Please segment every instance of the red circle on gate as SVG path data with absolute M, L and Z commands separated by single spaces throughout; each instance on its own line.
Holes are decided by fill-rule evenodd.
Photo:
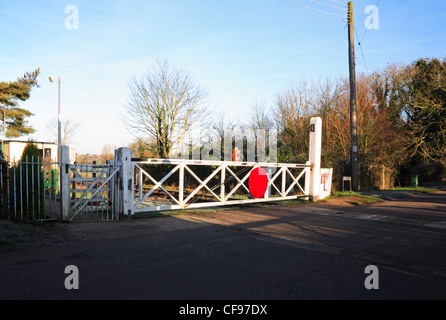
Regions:
M 249 179 L 249 189 L 251 194 L 254 198 L 258 199 L 264 196 L 267 190 L 268 186 L 268 179 L 266 171 L 262 168 L 261 167 L 254 169 L 251 173 Z

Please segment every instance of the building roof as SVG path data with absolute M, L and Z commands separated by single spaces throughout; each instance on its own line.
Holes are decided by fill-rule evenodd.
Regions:
M 15 140 L 4 140 L 4 144 L 5 143 L 23 143 L 27 144 L 27 143 L 31 142 L 35 144 L 42 144 L 53 145 L 57 145 L 57 143 L 51 142 L 33 141 Z M 3 142 L 3 140 L 0 139 L 0 143 Z

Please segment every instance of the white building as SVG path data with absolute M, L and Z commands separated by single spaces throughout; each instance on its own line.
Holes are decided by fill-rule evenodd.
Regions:
M 17 161 L 21 158 L 23 151 L 25 147 L 29 141 L 5 140 L 3 144 L 3 147 L 5 158 L 10 161 Z M 50 142 L 44 142 L 32 141 L 38 148 L 40 153 L 41 161 L 44 159 L 45 162 L 58 162 L 57 153 L 57 144 Z

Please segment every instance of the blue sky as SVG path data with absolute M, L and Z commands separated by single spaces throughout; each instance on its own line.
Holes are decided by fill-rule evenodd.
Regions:
M 48 81 L 49 76 L 62 78 L 62 119 L 71 118 L 81 123 L 72 145 L 80 153 L 99 153 L 105 144 L 125 146 L 134 139 L 123 126 L 120 115 L 128 97 L 128 83 L 133 76 L 139 77 L 158 60 L 167 60 L 171 66 L 186 69 L 208 92 L 211 105 L 231 118 L 242 119 L 246 116 L 253 101 L 258 100 L 270 103 L 276 93 L 301 80 L 316 81 L 348 75 L 347 34 L 346 23 L 341 17 L 320 12 L 345 15 L 345 12 L 328 6 L 345 7 L 340 0 L 137 0 L 66 0 L 20 0 L 12 1 L 0 0 L 0 38 L 3 46 L 0 52 L 0 81 L 12 81 L 26 72 L 41 67 L 40 88 L 33 91 L 31 98 L 21 105 L 35 113 L 29 122 L 38 132 L 31 137 L 37 140 L 49 140 L 46 124 L 57 115 L 57 86 Z M 446 57 L 446 1 L 354 0 L 354 20 L 361 47 L 356 46 L 357 72 L 371 72 L 383 68 L 389 63 L 410 63 L 420 57 Z M 364 23 L 369 15 L 364 9 L 370 5 L 379 5 L 379 29 L 367 30 Z M 64 11 L 68 5 L 77 6 L 79 13 L 79 29 L 66 29 L 65 22 L 70 15 Z M 310 10 L 302 5 L 308 6 L 320 11 Z

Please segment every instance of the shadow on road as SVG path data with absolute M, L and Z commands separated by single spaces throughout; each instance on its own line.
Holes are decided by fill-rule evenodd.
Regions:
M 89 223 L 55 224 L 48 226 L 46 232 L 55 239 L 43 245 L 29 246 L 0 252 L 0 299 L 227 299 L 231 300 L 252 299 L 292 300 L 299 299 L 446 299 L 446 257 L 443 252 L 446 241 L 446 192 L 442 189 L 439 193 L 414 195 L 395 201 L 387 201 L 371 206 L 332 206 L 328 203 L 302 205 L 247 207 L 235 210 L 201 211 L 191 214 L 152 219 L 130 220 L 117 223 Z M 66 265 L 77 265 L 80 275 L 80 289 L 75 291 L 65 289 L 64 282 L 67 276 L 64 272 Z M 365 267 L 375 265 L 379 271 L 379 290 L 365 289 Z

